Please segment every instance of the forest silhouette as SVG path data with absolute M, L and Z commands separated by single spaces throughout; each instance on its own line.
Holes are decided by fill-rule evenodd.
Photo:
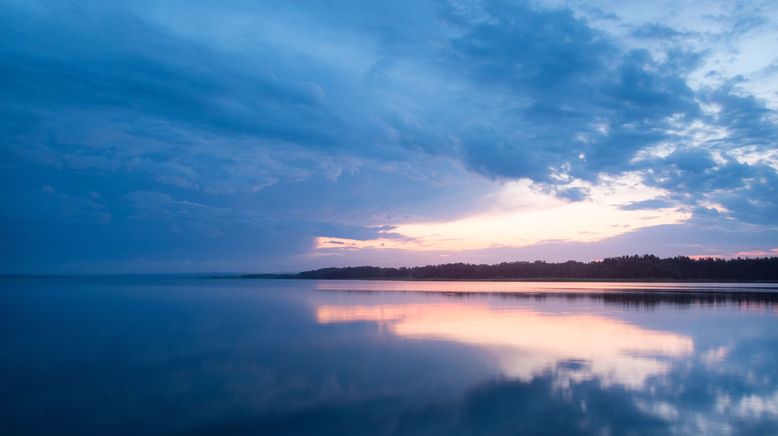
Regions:
M 438 279 L 459 280 L 557 279 L 570 280 L 578 279 L 627 280 L 728 281 L 778 281 L 778 257 L 724 259 L 720 258 L 705 258 L 695 259 L 683 256 L 661 258 L 654 255 L 634 255 L 608 258 L 598 261 L 587 262 L 571 261 L 556 263 L 541 261 L 529 262 L 525 261 L 507 262 L 492 265 L 482 264 L 454 263 L 413 267 L 387 267 L 365 266 L 325 268 L 290 274 L 252 274 L 242 276 L 248 278 L 333 279 L 383 279 L 406 280 L 434 280 Z

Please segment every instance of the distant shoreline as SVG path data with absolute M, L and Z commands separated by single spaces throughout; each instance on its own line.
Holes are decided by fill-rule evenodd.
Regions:
M 0 274 L 0 279 L 53 279 L 57 278 L 68 279 L 104 278 L 121 277 L 139 278 L 148 277 L 174 277 L 198 279 L 257 280 L 310 280 L 333 281 L 337 280 L 350 281 L 385 281 L 408 282 L 542 282 L 594 282 L 617 283 L 721 283 L 776 284 L 778 280 L 722 280 L 700 279 L 664 279 L 660 278 L 644 279 L 581 278 L 486 278 L 472 279 L 450 278 L 383 278 L 379 277 L 365 278 L 321 278 L 299 277 L 293 274 L 261 274 L 221 273 L 156 273 L 152 274 L 138 273 L 117 273 L 114 274 Z
M 529 261 L 505 262 L 490 265 L 478 264 L 454 263 L 413 267 L 385 267 L 369 266 L 333 267 L 288 274 L 244 274 L 240 278 L 255 279 L 313 279 L 431 281 L 545 281 L 563 282 L 568 281 L 659 282 L 720 282 L 724 283 L 743 282 L 778 282 L 778 257 L 722 259 L 718 258 L 693 259 L 685 256 L 662 258 L 652 255 L 632 255 L 587 262 L 572 261 L 553 263 L 542 261 Z
M 469 279 L 441 278 L 323 278 L 314 278 L 266 274 L 245 274 L 243 275 L 230 275 L 212 276 L 206 277 L 211 279 L 278 280 L 317 280 L 332 281 L 336 280 L 351 281 L 388 281 L 411 282 L 597 282 L 620 283 L 742 283 L 778 283 L 778 280 L 714 280 L 692 279 L 663 279 L 659 278 L 647 279 L 569 278 L 491 278 Z

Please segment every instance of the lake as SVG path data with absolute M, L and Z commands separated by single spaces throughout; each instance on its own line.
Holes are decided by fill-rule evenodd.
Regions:
M 203 434 L 314 435 L 657 434 L 778 434 L 778 289 L 777 285 L 731 284 L 325 281 L 212 279 L 182 276 L 1 278 L 0 287 L 0 434 Z

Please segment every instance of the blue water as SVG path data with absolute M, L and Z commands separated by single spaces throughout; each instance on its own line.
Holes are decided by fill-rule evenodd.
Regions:
M 778 434 L 778 294 L 775 287 L 688 285 L 682 287 L 652 284 L 345 282 L 250 280 L 128 276 L 79 278 L 0 278 L 0 434 L 209 434 L 310 435 L 661 434 Z

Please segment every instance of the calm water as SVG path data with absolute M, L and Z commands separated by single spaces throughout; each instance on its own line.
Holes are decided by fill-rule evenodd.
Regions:
M 778 434 L 778 287 L 698 285 L 555 283 L 338 282 L 116 277 L 102 278 L 0 278 L 0 434 L 187 434 L 334 435 L 633 434 Z

